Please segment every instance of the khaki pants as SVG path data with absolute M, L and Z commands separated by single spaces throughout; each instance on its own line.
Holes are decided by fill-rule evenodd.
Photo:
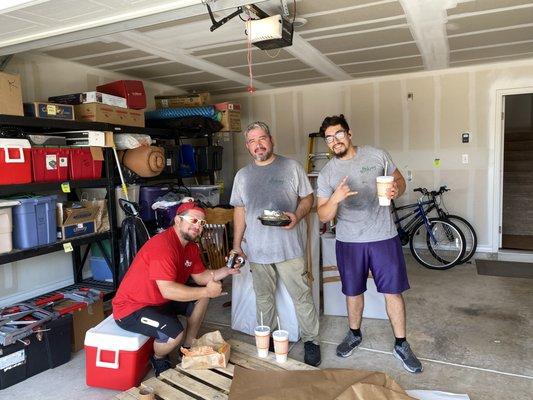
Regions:
M 303 341 L 318 341 L 319 325 L 318 315 L 312 297 L 311 291 L 307 282 L 307 272 L 303 258 L 298 258 L 279 263 L 271 264 L 262 264 L 250 263 L 253 280 L 253 285 L 256 297 L 256 312 L 258 323 L 260 325 L 260 314 L 263 313 L 263 323 L 268 326 L 273 330 L 276 325 L 276 315 L 275 293 L 278 276 L 286 287 L 293 301 L 300 330 L 300 335 Z

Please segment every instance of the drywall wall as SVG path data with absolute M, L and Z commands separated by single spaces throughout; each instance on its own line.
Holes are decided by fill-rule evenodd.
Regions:
M 49 96 L 83 91 L 94 90 L 96 85 L 120 79 L 136 79 L 126 75 L 101 70 L 39 54 L 26 54 L 15 55 L 4 72 L 20 74 L 23 94 L 23 101 L 31 101 L 46 100 Z M 67 285 L 73 282 L 71 255 L 59 252 L 0 266 L 0 306 L 23 300 Z M 145 83 L 145 88 L 147 95 L 148 107 L 154 107 L 154 95 L 172 92 L 172 88 L 167 85 Z
M 405 177 L 409 170 L 413 177 L 401 202 L 413 202 L 416 198 L 411 189 L 420 186 L 435 188 L 445 184 L 453 190 L 445 196 L 445 203 L 449 210 L 470 220 L 477 230 L 480 251 L 497 251 L 499 215 L 499 197 L 493 190 L 499 190 L 500 144 L 498 137 L 501 133 L 499 120 L 498 97 L 507 90 L 533 90 L 533 60 L 398 75 L 270 90 L 220 96 L 217 100 L 241 102 L 244 126 L 255 119 L 265 121 L 271 126 L 278 153 L 297 159 L 305 165 L 307 154 L 307 133 L 316 132 L 325 116 L 342 113 L 346 116 L 354 135 L 354 144 L 369 144 L 387 149 Z M 238 169 L 250 161 L 241 134 L 235 142 L 235 168 Z M 470 132 L 470 143 L 461 143 L 461 133 Z M 462 163 L 462 154 L 468 154 L 469 164 Z

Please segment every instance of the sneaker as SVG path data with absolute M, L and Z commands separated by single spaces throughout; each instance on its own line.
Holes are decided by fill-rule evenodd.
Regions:
M 316 344 L 312 341 L 308 341 L 304 343 L 304 349 L 305 353 L 304 358 L 304 362 L 309 365 L 316 367 L 321 363 L 321 359 L 320 346 Z
M 407 341 L 403 341 L 402 345 L 395 345 L 393 351 L 393 355 L 401 361 L 403 365 L 406 370 L 412 373 L 418 373 L 422 372 L 423 368 L 421 362 L 417 358 L 411 349 Z
M 357 347 L 361 344 L 362 340 L 362 336 L 360 335 L 357 336 L 353 334 L 353 332 L 349 329 L 347 334 L 343 341 L 337 346 L 336 351 L 336 355 L 339 357 L 349 357 Z
M 167 370 L 172 368 L 171 364 L 168 358 L 169 357 L 161 358 L 156 358 L 153 354 L 150 358 L 150 360 L 151 364 L 154 369 L 155 375 L 157 377 L 163 372 Z

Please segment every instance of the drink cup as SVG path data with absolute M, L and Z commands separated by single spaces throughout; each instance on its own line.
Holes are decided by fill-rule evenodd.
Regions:
M 155 394 L 154 389 L 150 387 L 141 387 L 139 393 L 139 399 L 142 400 L 155 400 Z
M 390 206 L 391 203 L 389 198 L 387 196 L 387 189 L 392 188 L 394 177 L 392 176 L 378 176 L 376 178 L 377 188 L 377 192 L 380 206 Z
M 264 358 L 268 357 L 269 350 L 270 334 L 270 327 L 261 325 L 255 327 L 255 335 L 257 351 L 260 358 Z
M 289 349 L 289 332 L 285 330 L 275 330 L 272 335 L 274 343 L 275 355 L 277 363 L 283 363 L 287 361 L 287 357 Z

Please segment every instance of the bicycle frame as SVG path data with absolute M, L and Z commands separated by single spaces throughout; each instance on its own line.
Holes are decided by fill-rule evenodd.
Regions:
M 409 234 L 411 230 L 422 218 L 427 228 L 429 233 L 430 232 L 428 216 L 426 215 L 436 208 L 435 203 L 431 200 L 422 200 L 422 198 L 418 200 L 417 199 L 417 203 L 410 204 L 398 207 L 394 206 L 393 209 L 394 218 L 394 222 L 398 229 L 400 229 Z M 414 207 L 414 210 L 400 217 L 398 215 L 398 211 L 413 209 Z M 412 219 L 408 221 L 402 226 L 401 222 L 409 218 L 414 215 L 415 215 Z

